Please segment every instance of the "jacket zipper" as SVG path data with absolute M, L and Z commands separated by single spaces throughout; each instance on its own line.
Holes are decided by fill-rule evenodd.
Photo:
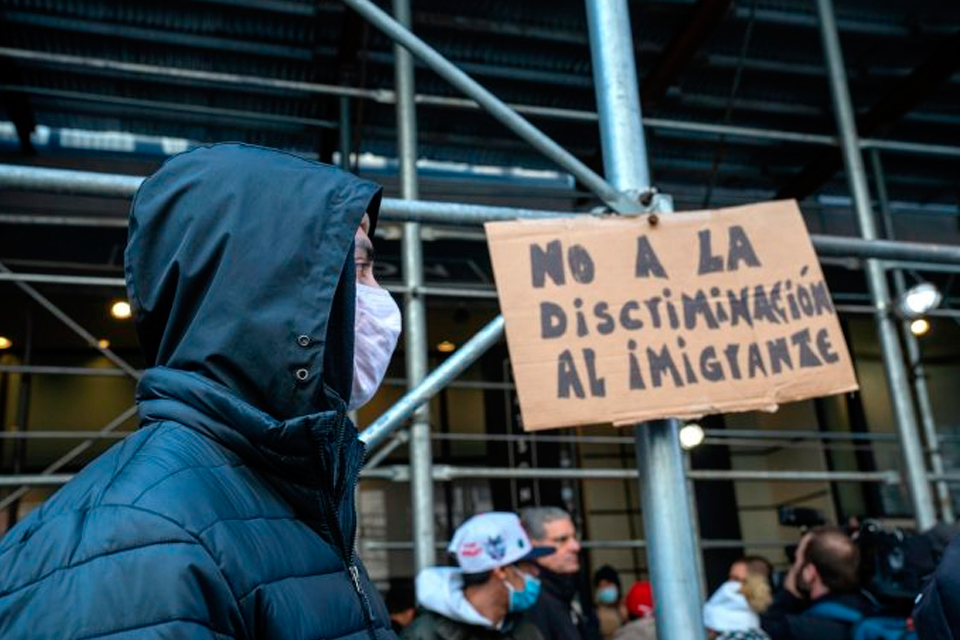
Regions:
M 351 534 L 347 545 L 340 527 L 338 512 L 333 499 L 329 492 L 321 490 L 321 500 L 325 503 L 330 529 L 341 549 L 341 554 L 355 591 L 361 603 L 366 620 L 366 625 L 368 634 L 372 640 L 376 640 L 376 635 L 373 628 L 375 619 L 371 603 L 363 587 L 360 577 L 360 571 L 354 560 L 353 546 L 355 541 L 356 523 Z M 338 425 L 335 451 L 339 452 L 343 447 L 346 428 L 346 415 L 338 410 Z M 359 481 L 359 470 L 351 474 L 350 489 L 353 494 Z M 353 461 L 343 460 L 345 465 Z M 338 500 L 342 499 L 343 495 L 338 495 Z

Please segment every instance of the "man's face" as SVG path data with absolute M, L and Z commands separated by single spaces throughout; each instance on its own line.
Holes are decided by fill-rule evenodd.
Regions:
M 368 234 L 370 226 L 370 220 L 369 215 L 365 213 L 363 217 L 360 225 L 355 234 L 355 261 L 356 281 L 361 284 L 374 287 L 380 286 L 374 277 L 373 271 L 374 263 L 374 249 L 373 244 Z
M 536 560 L 540 565 L 558 574 L 571 574 L 579 571 L 579 553 L 581 546 L 577 538 L 575 527 L 569 517 L 551 521 L 544 525 L 545 538 L 533 540 L 534 545 L 541 546 L 553 546 L 557 550 L 552 554 Z

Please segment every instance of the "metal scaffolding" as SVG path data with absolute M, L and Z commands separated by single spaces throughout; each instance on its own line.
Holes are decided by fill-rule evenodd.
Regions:
M 680 640 L 703 635 L 696 556 L 698 548 L 721 548 L 730 541 L 695 541 L 686 480 L 905 483 L 919 528 L 927 528 L 938 518 L 930 482 L 936 481 L 941 515 L 952 517 L 946 485 L 960 479 L 944 472 L 929 408 L 920 403 L 933 473 L 928 473 L 887 286 L 884 260 L 917 260 L 937 264 L 960 265 L 960 247 L 879 240 L 872 215 L 860 148 L 956 156 L 960 150 L 948 147 L 858 139 L 830 0 L 818 0 L 817 4 L 838 129 L 837 137 L 723 126 L 642 119 L 627 0 L 586 0 L 598 114 L 505 104 L 409 31 L 409 0 L 394 0 L 395 20 L 368 0 L 343 0 L 350 7 L 396 41 L 396 92 L 389 92 L 257 78 L 261 85 L 341 96 L 341 134 L 349 124 L 349 99 L 369 99 L 396 104 L 402 199 L 383 199 L 381 218 L 402 222 L 408 392 L 360 435 L 370 451 L 392 439 L 390 447 L 400 446 L 408 437 L 397 430 L 410 419 L 410 466 L 378 464 L 387 453 L 371 458 L 363 477 L 411 483 L 414 528 L 412 545 L 418 569 L 432 564 L 438 544 L 433 521 L 432 482 L 462 478 L 639 479 L 645 516 L 646 540 L 625 541 L 625 545 L 650 547 L 649 563 L 657 602 L 671 604 L 657 609 L 658 638 Z M 433 371 L 428 373 L 424 297 L 443 291 L 423 285 L 421 224 L 474 225 L 487 221 L 576 215 L 569 212 L 419 201 L 416 174 L 417 139 L 415 107 L 416 103 L 485 110 L 596 193 L 616 213 L 628 215 L 652 210 L 670 212 L 671 200 L 652 191 L 642 127 L 650 126 L 841 147 L 863 239 L 812 236 L 819 255 L 864 258 L 890 393 L 896 411 L 897 439 L 904 456 L 904 478 L 896 472 L 805 472 L 685 470 L 675 420 L 658 420 L 636 428 L 636 469 L 507 469 L 434 465 L 431 458 L 428 401 L 502 338 L 505 320 L 498 315 Z M 0 188 L 131 198 L 144 178 L 139 177 L 0 165 Z M 606 180 L 531 124 L 520 113 L 541 117 L 599 121 Z M 0 486 L 19 487 L 0 501 L 1 510 L 23 496 L 30 485 L 59 485 L 71 477 L 57 472 L 97 441 L 106 439 L 135 413 L 131 407 L 98 432 L 79 435 L 87 439 L 40 474 L 0 476 Z M 0 57 L 24 59 L 40 55 L 66 65 L 107 66 L 127 72 L 160 75 L 175 73 L 196 80 L 238 85 L 251 80 L 240 76 L 0 49 Z M 468 96 L 467 100 L 415 95 L 411 54 Z M 0 264 L 0 280 L 10 280 L 70 326 L 72 322 L 26 283 L 57 281 L 58 276 L 14 273 Z M 113 375 L 139 376 L 139 372 L 97 344 L 95 339 L 73 322 L 73 329 L 119 367 Z M 65 283 L 120 286 L 122 279 L 59 276 Z M 341 135 L 342 164 L 349 166 L 349 136 Z M 920 355 L 907 342 L 915 371 Z M 829 439 L 830 434 L 816 433 L 815 438 Z

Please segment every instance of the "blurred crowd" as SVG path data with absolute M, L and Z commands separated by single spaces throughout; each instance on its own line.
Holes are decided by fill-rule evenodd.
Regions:
M 620 574 L 609 564 L 596 569 L 588 585 L 581 572 L 579 535 L 568 512 L 551 506 L 525 509 L 520 514 L 493 512 L 473 516 L 458 527 L 448 548 L 453 566 L 432 567 L 421 572 L 413 585 L 396 584 L 385 596 L 396 633 L 406 640 L 472 639 L 565 640 L 657 640 L 657 608 L 650 580 L 636 580 L 625 590 Z M 804 531 L 797 545 L 787 552 L 792 556 L 789 568 L 778 573 L 767 557 L 744 556 L 731 564 L 726 580 L 708 596 L 701 613 L 707 640 L 875 640 L 925 638 L 956 639 L 937 630 L 918 634 L 911 611 L 917 601 L 917 615 L 935 624 L 945 620 L 942 603 L 920 594 L 920 583 L 907 586 L 909 572 L 923 572 L 927 591 L 936 591 L 936 561 L 946 554 L 940 580 L 960 580 L 946 565 L 951 554 L 960 561 L 960 537 L 949 550 L 946 545 L 956 531 L 932 533 L 921 543 L 933 551 L 922 559 L 888 545 L 880 550 L 856 529 L 819 526 Z M 902 571 L 896 585 L 902 592 L 890 591 L 889 559 L 882 554 L 907 555 L 910 568 Z

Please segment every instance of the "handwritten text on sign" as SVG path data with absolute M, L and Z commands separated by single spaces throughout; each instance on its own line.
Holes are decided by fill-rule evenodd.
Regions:
M 624 424 L 646 419 L 775 408 L 779 403 L 853 390 L 858 388 L 834 307 L 799 211 L 791 200 L 728 209 L 661 216 L 656 226 L 646 218 L 560 218 L 552 220 L 487 223 L 486 228 L 524 422 L 526 430 L 605 422 Z

